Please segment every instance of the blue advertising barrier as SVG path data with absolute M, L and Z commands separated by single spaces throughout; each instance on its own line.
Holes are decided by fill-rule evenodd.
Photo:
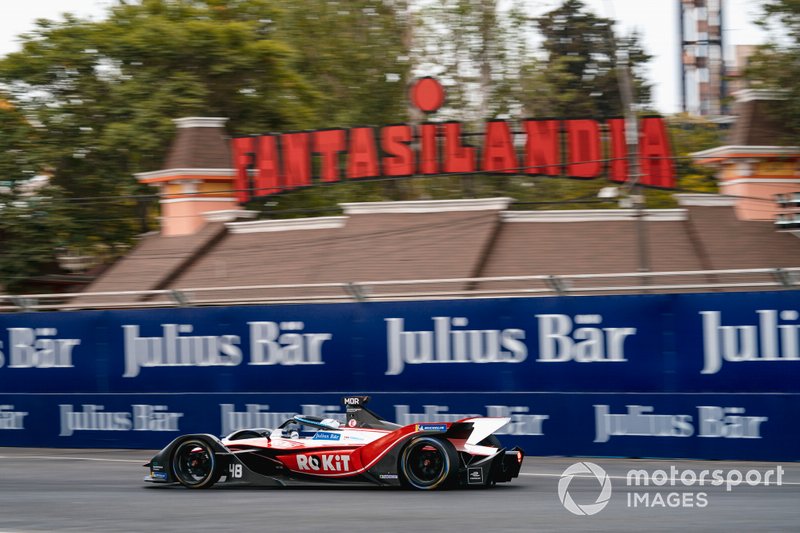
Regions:
M 790 461 L 798 460 L 800 394 L 770 394 L 526 393 L 374 393 L 370 407 L 388 419 L 403 424 L 431 421 L 453 421 L 469 416 L 508 416 L 512 420 L 499 434 L 505 445 L 519 445 L 530 455 L 615 456 Z M 4 446 L 134 448 L 161 448 L 180 434 L 197 432 L 223 435 L 242 427 L 275 427 L 295 413 L 338 418 L 344 416 L 340 394 L 255 393 L 182 393 L 178 394 L 107 394 L 3 395 L 4 405 L 0 405 L 0 431 Z
M 781 292 L 537 298 L 64 312 L 0 314 L 0 446 L 160 447 L 178 434 L 197 431 L 221 434 L 244 425 L 274 426 L 277 418 L 312 408 L 337 413 L 341 394 L 372 393 L 377 410 L 401 423 L 418 414 L 429 420 L 447 415 L 476 414 L 513 417 L 509 437 L 535 454 L 797 460 L 800 453 L 795 422 L 800 408 L 800 292 Z

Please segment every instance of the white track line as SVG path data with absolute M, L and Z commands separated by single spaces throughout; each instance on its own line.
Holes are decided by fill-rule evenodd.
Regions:
M 107 462 L 115 462 L 145 464 L 146 459 L 139 460 L 121 459 L 101 458 L 66 456 L 49 456 L 27 455 L 15 455 L 13 456 L 0 456 L 0 460 L 29 459 L 54 460 L 69 460 L 84 461 Z M 518 476 L 557 478 L 563 477 L 561 474 L 541 473 L 523 473 Z M 575 474 L 573 477 L 592 479 L 596 479 L 595 475 Z M 616 476 L 610 475 L 608 479 L 617 480 L 623 480 L 627 481 L 628 476 Z M 781 485 L 800 485 L 800 482 L 790 482 L 782 481 Z M 681 480 L 673 479 L 669 479 L 668 482 L 676 484 Z M 705 485 L 696 484 L 700 487 Z M 663 486 L 667 486 L 666 482 Z
M 29 459 L 56 460 L 69 460 L 86 461 L 109 462 L 137 463 L 144 464 L 147 460 L 145 459 L 137 460 L 102 458 L 83 457 L 71 456 L 49 456 L 27 455 L 15 455 L 11 456 L 0 456 L 0 460 Z
M 546 477 L 550 478 L 555 477 L 560 478 L 563 474 L 537 473 L 519 473 L 519 476 L 540 477 Z M 673 486 L 683 485 L 679 479 L 671 478 L 666 481 L 663 485 L 659 485 L 651 484 L 651 486 L 670 486 L 669 483 Z M 576 474 L 571 477 L 574 477 L 592 479 L 597 479 L 595 475 Z M 628 480 L 628 476 L 617 476 L 609 475 L 608 478 L 614 480 Z M 713 486 L 710 482 L 702 484 L 698 482 L 685 486 Z M 787 485 L 800 485 L 800 482 L 792 482 L 782 481 L 780 486 Z M 748 484 L 744 479 L 739 486 L 748 485 Z M 773 480 L 768 485 L 776 485 Z M 760 483 L 754 486 L 760 486 L 764 483 Z M 718 486 L 725 486 L 724 481 L 723 484 Z

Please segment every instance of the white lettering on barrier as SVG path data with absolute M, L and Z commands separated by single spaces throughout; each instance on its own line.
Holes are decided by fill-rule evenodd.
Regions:
M 698 406 L 698 417 L 700 425 L 698 435 L 700 437 L 723 438 L 738 438 L 761 439 L 760 431 L 761 424 L 768 421 L 768 417 L 760 416 L 743 416 L 746 409 L 738 407 Z
M 24 430 L 24 419 L 28 414 L 29 412 L 15 411 L 15 406 L 6 404 L 7 405 L 0 405 L 0 430 Z
M 266 321 L 264 322 L 248 322 L 250 329 L 250 365 L 315 365 L 324 364 L 322 360 L 322 345 L 327 341 L 332 339 L 332 333 L 302 333 L 305 326 L 303 322 L 283 322 L 279 323 Z
M 627 405 L 627 413 L 612 414 L 608 405 L 599 405 L 595 404 L 595 443 L 608 442 L 611 437 L 623 436 L 644 437 L 690 437 L 696 434 L 692 415 L 684 414 L 655 414 L 653 406 Z M 761 439 L 761 424 L 768 421 L 768 416 L 744 416 L 745 408 L 739 407 L 697 406 L 699 424 L 697 437 L 720 438 L 738 438 Z
M 469 321 L 463 317 L 433 317 L 433 331 L 405 331 L 403 318 L 386 318 L 387 328 L 387 345 L 388 367 L 385 375 L 398 375 L 402 373 L 406 364 L 453 363 L 519 363 L 527 359 L 527 348 L 523 341 L 525 337 L 525 330 L 513 328 L 501 330 L 488 329 L 484 330 L 454 329 L 468 327 Z
M 138 376 L 142 368 L 186 366 L 204 367 L 209 366 L 239 366 L 244 359 L 238 335 L 190 335 L 194 328 L 189 324 L 162 324 L 163 336 L 140 337 L 138 325 L 124 325 L 125 370 L 123 376 L 130 378 Z M 322 345 L 333 337 L 331 333 L 305 333 L 303 322 L 250 322 L 250 365 L 322 365 Z
M 76 431 L 90 430 L 99 431 L 129 431 L 132 425 L 130 412 L 106 412 L 104 405 L 84 404 L 81 411 L 74 411 L 71 404 L 59 404 L 61 428 L 58 436 L 70 436 Z
M 8 328 L 9 338 L 9 368 L 73 368 L 72 355 L 73 349 L 81 343 L 81 339 L 46 338 L 58 336 L 57 328 L 41 327 L 39 328 Z M 0 353 L 0 363 L 2 358 Z
M 702 321 L 704 364 L 701 374 L 715 374 L 721 369 L 723 362 L 788 361 L 800 361 L 800 325 L 787 323 L 799 321 L 800 313 L 796 310 L 777 310 L 768 309 L 756 311 L 758 318 L 758 324 L 734 325 L 722 325 L 721 311 L 701 311 Z
M 169 412 L 167 406 L 163 405 L 156 405 L 136 404 L 132 406 L 133 410 L 134 431 L 179 431 L 178 422 L 180 418 L 184 416 L 181 412 Z
M 589 324 L 600 326 L 603 320 L 602 315 L 576 315 L 573 320 L 568 315 L 556 314 L 542 314 L 537 316 L 539 331 L 539 355 L 538 362 L 563 362 L 567 361 L 586 362 L 626 362 L 624 344 L 626 339 L 636 333 L 637 329 L 632 327 L 588 327 Z M 586 326 L 574 328 L 578 324 Z
M 105 406 L 93 404 L 83 404 L 80 411 L 75 411 L 71 404 L 59 404 L 60 416 L 60 431 L 59 436 L 70 436 L 76 431 L 168 431 L 179 432 L 178 420 L 183 417 L 183 413 L 169 412 L 167 406 L 139 404 L 132 405 L 132 412 L 128 411 L 113 412 L 105 410 Z
M 666 414 L 654 414 L 653 406 L 627 405 L 627 413 L 619 414 L 610 414 L 608 405 L 594 405 L 596 434 L 594 442 L 599 443 L 607 442 L 612 436 L 667 437 L 690 437 L 695 433 L 691 415 L 681 414 L 676 415 Z
M 124 335 L 125 369 L 123 377 L 137 377 L 141 368 L 156 367 L 191 366 L 203 367 L 210 366 L 238 366 L 242 360 L 242 352 L 238 346 L 240 339 L 235 335 L 207 336 L 185 335 L 193 332 L 193 326 L 186 324 L 162 324 L 163 337 L 139 337 L 139 325 L 123 325 Z

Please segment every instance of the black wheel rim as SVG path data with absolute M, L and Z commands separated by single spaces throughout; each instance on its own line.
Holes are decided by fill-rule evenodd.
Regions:
M 409 481 L 414 485 L 420 487 L 430 487 L 439 483 L 446 475 L 449 468 L 449 460 L 439 444 L 432 440 L 426 440 L 412 444 L 406 452 L 405 457 L 406 475 Z
M 173 460 L 174 472 L 179 481 L 185 485 L 193 486 L 202 484 L 210 478 L 214 469 L 214 459 L 213 455 L 204 443 L 192 442 L 187 442 L 180 445 L 176 451 Z

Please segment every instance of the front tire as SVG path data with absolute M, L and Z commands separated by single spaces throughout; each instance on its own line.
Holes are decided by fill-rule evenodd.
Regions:
M 183 486 L 193 489 L 209 488 L 220 479 L 221 472 L 217 459 L 211 447 L 206 441 L 198 439 L 190 439 L 180 443 L 176 448 L 172 458 L 172 468 L 174 476 Z
M 430 490 L 447 487 L 452 483 L 457 475 L 459 464 L 458 454 L 454 447 L 449 441 L 424 436 L 415 438 L 408 443 L 401 454 L 399 468 L 404 485 L 419 490 Z

